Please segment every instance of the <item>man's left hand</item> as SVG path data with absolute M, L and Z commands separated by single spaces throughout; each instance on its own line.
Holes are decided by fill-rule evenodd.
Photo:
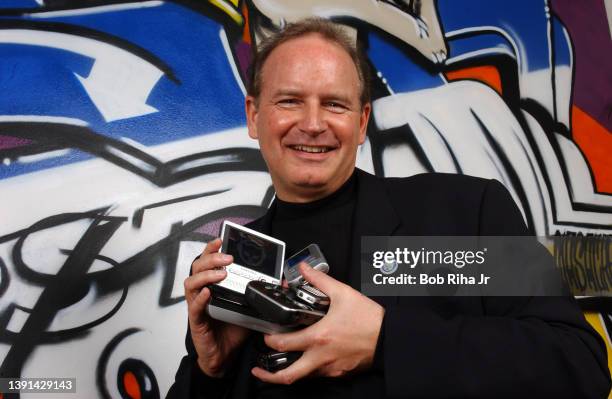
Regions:
M 266 345 L 277 351 L 298 351 L 304 354 L 292 365 L 275 373 L 271 373 L 258 367 L 252 368 L 252 374 L 264 382 L 279 384 L 289 384 L 308 376 L 338 377 L 371 368 L 384 314 L 384 308 L 359 292 L 323 273 L 313 269 L 305 264 L 300 264 L 300 271 L 307 281 L 330 297 L 330 306 L 326 315 L 316 323 L 300 331 L 282 334 L 267 335 L 265 339 Z

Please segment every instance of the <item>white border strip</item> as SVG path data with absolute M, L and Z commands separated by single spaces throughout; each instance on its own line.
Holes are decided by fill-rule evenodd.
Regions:
M 87 122 L 83 120 L 75 118 L 54 116 L 36 115 L 0 115 L 0 122 L 46 122 L 67 124 L 71 125 L 80 126 L 88 126 Z
M 121 11 L 135 9 L 156 7 L 164 4 L 164 1 L 155 0 L 151 1 L 122 4 L 116 4 L 69 10 L 61 10 L 26 14 L 32 18 L 41 18 L 39 19 L 71 16 L 88 15 L 102 13 Z
M 243 94 L 246 98 L 246 90 L 244 84 L 236 66 L 234 58 L 230 48 L 227 36 L 225 30 L 221 27 L 219 34 L 223 47 L 225 51 L 228 62 L 229 63 L 235 79 Z

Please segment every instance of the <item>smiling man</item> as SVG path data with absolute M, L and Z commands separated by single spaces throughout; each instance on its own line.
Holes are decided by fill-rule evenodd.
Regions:
M 357 146 L 364 141 L 370 110 L 366 61 L 339 27 L 324 20 L 314 19 L 288 25 L 285 30 L 267 39 L 260 47 L 254 61 L 246 106 L 249 135 L 258 140 L 276 191 L 276 199 L 264 217 L 248 226 L 285 241 L 290 254 L 313 242 L 319 244 L 330 265 L 329 276 L 302 266 L 304 277 L 331 298 L 328 314 L 315 324 L 298 332 L 265 336 L 209 318 L 204 310 L 211 296 L 207 285 L 224 280 L 226 272 L 218 269 L 231 263 L 232 257 L 219 253 L 220 239 L 208 243 L 201 257 L 192 263 L 192 275 L 185 280 L 185 293 L 190 325 L 186 340 L 188 354 L 183 359 L 168 397 L 293 398 L 476 397 L 606 397 L 610 389 L 604 343 L 588 325 L 571 298 L 432 297 L 428 298 L 400 297 L 368 298 L 360 293 L 359 253 L 361 236 L 418 235 L 522 235 L 527 233 L 520 212 L 501 183 L 458 175 L 422 175 L 404 179 L 379 179 L 355 168 Z M 255 366 L 258 352 L 271 349 L 304 353 L 292 366 L 273 374 Z
M 259 140 L 262 153 L 267 163 L 278 198 L 290 202 L 304 203 L 324 197 L 336 191 L 353 173 L 355 166 L 357 146 L 363 143 L 371 106 L 361 94 L 367 84 L 362 70 L 358 69 L 351 55 L 341 46 L 318 34 L 310 34 L 298 37 L 279 45 L 272 51 L 265 48 L 259 59 L 266 57 L 265 61 L 254 77 L 251 93 L 246 100 L 246 111 L 250 137 Z

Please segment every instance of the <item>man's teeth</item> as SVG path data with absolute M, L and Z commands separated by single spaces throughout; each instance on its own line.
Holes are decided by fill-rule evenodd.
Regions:
M 326 152 L 330 150 L 328 147 L 317 147 L 309 146 L 297 145 L 292 147 L 296 150 L 312 153 L 322 153 Z

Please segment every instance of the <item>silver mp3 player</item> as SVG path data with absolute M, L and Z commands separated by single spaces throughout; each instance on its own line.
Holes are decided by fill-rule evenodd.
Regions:
M 226 267 L 227 277 L 217 285 L 244 294 L 249 281 L 258 280 L 279 284 L 282 278 L 285 243 L 274 238 L 237 224 L 228 221 L 224 221 L 221 234 L 222 242 L 220 252 L 233 256 L 234 262 Z
M 290 257 L 285 263 L 284 275 L 290 287 L 295 287 L 304 284 L 305 280 L 299 271 L 298 266 L 301 262 L 305 262 L 315 269 L 325 273 L 329 272 L 329 266 L 318 245 L 316 244 L 310 244 L 305 248 Z
M 213 294 L 206 310 L 212 318 L 265 333 L 275 333 L 293 331 L 292 326 L 283 326 L 264 317 L 249 306 L 244 300 L 244 295 L 247 285 L 251 281 L 263 281 L 274 284 L 279 284 L 282 277 L 285 246 L 284 242 L 253 230 L 228 221 L 224 221 L 221 234 L 222 242 L 220 252 L 232 255 L 235 261 L 226 267 L 227 277 L 219 283 L 209 286 Z

